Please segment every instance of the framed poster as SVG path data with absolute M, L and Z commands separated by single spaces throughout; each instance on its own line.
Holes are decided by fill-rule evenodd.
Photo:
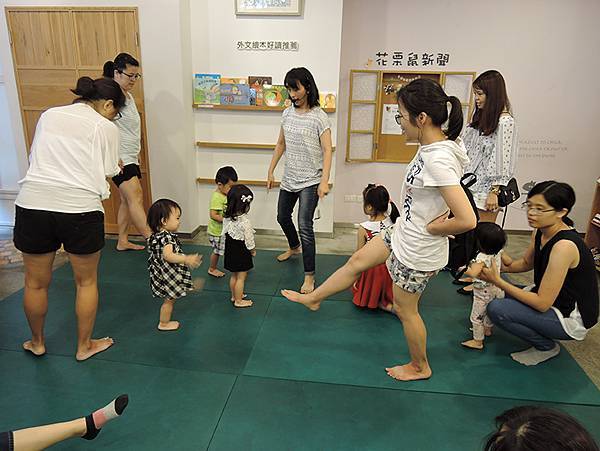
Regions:
M 303 0 L 234 0 L 235 6 L 235 15 L 287 15 L 300 16 L 302 13 L 302 4 Z

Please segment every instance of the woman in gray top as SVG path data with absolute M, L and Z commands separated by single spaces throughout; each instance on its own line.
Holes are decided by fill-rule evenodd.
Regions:
M 115 122 L 120 132 L 120 148 L 119 152 L 121 171 L 118 175 L 112 178 L 120 193 L 120 204 L 117 217 L 119 233 L 116 249 L 120 251 L 135 250 L 143 250 L 144 246 L 132 243 L 128 240 L 128 229 L 131 222 L 145 239 L 151 236 L 151 232 L 146 222 L 146 215 L 143 204 L 143 194 L 140 181 L 141 177 L 139 162 L 139 155 L 141 148 L 141 122 L 134 98 L 131 93 L 137 80 L 141 77 L 138 60 L 126 53 L 121 53 L 112 61 L 104 63 L 103 72 L 104 77 L 112 78 L 119 84 L 126 97 L 125 107 L 121 110 L 121 114 Z
M 278 261 L 283 262 L 295 254 L 302 252 L 305 276 L 301 289 L 301 293 L 311 293 L 314 289 L 315 258 L 316 252 L 313 219 L 318 200 L 329 193 L 329 181 L 332 159 L 332 148 L 330 124 L 326 114 L 319 106 L 319 92 L 312 75 L 305 67 L 291 69 L 286 75 L 284 82 L 293 104 L 284 111 L 278 140 L 268 172 L 267 189 L 272 188 L 274 180 L 274 170 L 282 156 L 286 155 L 284 173 L 281 183 L 278 204 L 277 219 L 288 241 L 289 249 L 277 257 Z M 298 221 L 300 238 L 292 220 L 292 211 L 299 200 Z

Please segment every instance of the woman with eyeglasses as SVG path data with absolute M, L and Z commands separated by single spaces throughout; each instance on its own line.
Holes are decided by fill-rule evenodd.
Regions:
M 106 178 L 118 174 L 119 132 L 113 120 L 125 103 L 125 97 L 117 82 L 104 78 L 93 80 L 88 77 L 81 77 L 72 92 L 78 96 L 72 105 L 50 108 L 40 116 L 31 148 L 30 165 L 25 177 L 20 181 L 20 191 L 15 202 L 16 213 L 14 232 L 14 244 L 23 254 L 25 270 L 24 309 L 33 337 L 23 344 L 23 348 L 37 356 L 45 354 L 44 324 L 48 306 L 48 293 L 56 251 L 62 246 L 68 254 L 76 285 L 76 309 L 78 328 L 77 360 L 84 360 L 110 347 L 114 343 L 111 338 L 91 339 L 98 303 L 97 268 L 104 242 L 104 217 L 102 201 L 110 196 L 110 189 Z
M 491 268 L 484 268 L 479 278 L 492 283 L 505 292 L 506 298 L 493 300 L 488 306 L 488 315 L 494 324 L 526 341 L 531 347 L 523 351 L 512 353 L 511 358 L 524 365 L 536 365 L 559 354 L 560 347 L 556 340 L 583 340 L 588 330 L 598 322 L 599 306 L 598 284 L 592 254 L 573 226 L 573 221 L 567 216 L 575 203 L 575 193 L 569 184 L 552 181 L 537 183 L 529 192 L 524 207 L 527 211 L 528 222 L 534 229 L 530 244 L 523 257 L 502 268 L 503 272 L 516 273 L 534 270 L 534 287 L 529 291 L 515 286 L 501 278 L 493 261 Z
M 142 250 L 144 246 L 129 242 L 128 231 L 130 223 L 134 225 L 140 234 L 146 239 L 151 235 L 151 231 L 146 222 L 146 214 L 143 204 L 143 193 L 140 181 L 141 175 L 139 160 L 139 154 L 141 150 L 141 120 L 131 91 L 135 88 L 135 82 L 141 78 L 139 63 L 134 57 L 126 53 L 119 53 L 113 61 L 107 61 L 103 66 L 103 76 L 114 79 L 118 83 L 126 97 L 126 103 L 115 123 L 119 129 L 120 135 L 120 149 L 119 153 L 121 172 L 112 179 L 115 184 L 119 189 L 120 197 L 120 204 L 117 216 L 118 226 L 118 241 L 116 247 L 117 251 Z

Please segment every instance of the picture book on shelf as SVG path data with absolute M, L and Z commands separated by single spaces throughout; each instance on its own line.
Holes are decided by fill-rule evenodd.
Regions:
M 220 104 L 220 74 L 195 74 L 194 79 L 194 103 L 201 105 L 216 105 Z
M 320 92 L 319 95 L 319 99 L 320 107 L 323 108 L 332 108 L 332 109 L 336 108 L 336 97 L 335 92 Z
M 248 81 L 250 88 L 254 89 L 256 93 L 256 105 L 261 106 L 264 104 L 263 99 L 263 85 L 267 84 L 268 85 L 272 85 L 272 77 L 268 76 L 249 76 Z
M 248 82 L 247 78 L 243 77 L 221 77 L 221 84 L 247 84 Z
M 263 101 L 264 105 L 272 107 L 283 107 L 291 105 L 291 101 L 289 99 L 288 91 L 284 85 L 263 85 Z
M 248 85 L 244 84 L 222 83 L 220 87 L 220 101 L 221 105 L 250 105 L 250 89 Z

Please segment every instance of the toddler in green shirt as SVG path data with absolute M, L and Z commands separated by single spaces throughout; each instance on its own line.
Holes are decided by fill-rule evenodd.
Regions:
M 219 278 L 224 276 L 225 274 L 217 268 L 217 265 L 220 255 L 224 255 L 225 239 L 222 235 L 223 224 L 223 215 L 226 209 L 227 195 L 232 186 L 238 181 L 238 175 L 234 168 L 230 166 L 220 167 L 215 177 L 216 188 L 211 197 L 209 209 L 209 219 L 207 228 L 208 238 L 213 250 L 210 260 L 210 265 L 208 271 L 209 275 Z

